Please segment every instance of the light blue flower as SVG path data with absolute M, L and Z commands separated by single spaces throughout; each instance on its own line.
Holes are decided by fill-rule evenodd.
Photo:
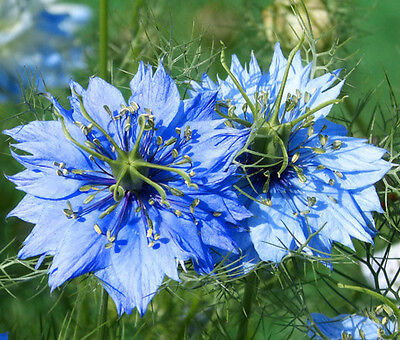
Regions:
M 89 272 L 94 272 L 114 300 L 119 313 L 131 313 L 135 306 L 142 315 L 166 276 L 179 281 L 178 264 L 185 268 L 185 261 L 191 261 L 197 273 L 208 273 L 213 270 L 212 251 L 236 251 L 236 243 L 232 240 L 230 227 L 249 215 L 245 208 L 237 205 L 237 197 L 231 186 L 236 181 L 235 170 L 230 165 L 234 156 L 243 146 L 247 138 L 245 129 L 242 134 L 230 128 L 215 129 L 221 121 L 211 120 L 216 94 L 208 92 L 182 102 L 175 84 L 160 64 L 154 75 L 150 66 L 146 67 L 141 62 L 138 72 L 130 83 L 132 95 L 127 103 L 118 89 L 99 78 L 91 78 L 87 91 L 72 81 L 71 110 L 66 110 L 49 94 L 60 120 L 54 121 L 36 121 L 4 132 L 19 142 L 13 146 L 31 155 L 12 154 L 27 169 L 9 178 L 27 195 L 9 215 L 18 217 L 35 225 L 19 254 L 20 258 L 51 255 L 53 259 L 49 272 L 49 284 L 52 290 L 70 279 Z
M 304 68 L 299 51 L 294 57 L 289 70 L 287 82 L 284 87 L 279 113 L 279 122 L 284 123 L 292 121 L 304 114 L 307 110 L 315 108 L 324 103 L 337 98 L 345 81 L 338 82 L 340 70 L 335 71 L 310 80 L 310 74 L 312 67 L 311 63 Z M 261 69 L 253 53 L 248 66 L 243 67 L 236 55 L 233 55 L 230 70 L 239 82 L 252 102 L 257 104 L 256 95 L 262 105 L 263 114 L 268 118 L 276 102 L 287 65 L 287 59 L 283 56 L 279 43 L 277 43 L 269 70 L 266 72 Z M 192 82 L 190 94 L 195 95 L 200 92 L 209 91 L 219 91 L 217 99 L 233 108 L 232 113 L 253 123 L 253 117 L 245 99 L 230 77 L 222 81 L 218 76 L 218 84 L 214 83 L 207 74 L 203 74 L 201 83 Z M 301 97 L 298 104 L 289 114 L 285 111 L 286 101 L 289 95 Z M 315 119 L 326 117 L 333 105 L 328 105 L 314 114 Z M 247 106 L 245 115 L 243 109 L 243 105 Z
M 82 50 L 78 45 L 73 34 L 91 18 L 91 12 L 88 7 L 82 5 L 57 3 L 52 1 L 36 0 L 5 0 L 0 3 L 0 99 L 4 100 L 19 94 L 20 83 L 19 78 L 24 86 L 29 84 L 27 73 L 39 84 L 42 76 L 47 86 L 54 87 L 63 86 L 70 78 L 72 70 L 82 68 L 84 64 Z
M 334 318 L 330 318 L 322 314 L 316 313 L 311 313 L 311 316 L 314 322 L 322 333 L 328 338 L 334 340 L 339 339 L 343 339 L 342 335 L 344 334 L 353 337 L 350 339 L 359 340 L 371 340 L 382 339 L 381 335 L 388 335 L 393 333 L 395 329 L 395 325 L 394 322 L 390 321 L 384 326 L 364 316 L 354 315 L 340 315 Z M 308 334 L 309 337 L 313 339 L 322 339 L 315 330 L 311 329 Z
M 194 84 L 192 94 L 219 90 L 216 112 L 230 121 L 240 132 L 243 127 L 251 128 L 247 146 L 236 159 L 244 179 L 239 187 L 244 203 L 252 213 L 252 217 L 246 220 L 249 233 L 238 233 L 238 241 L 247 252 L 247 257 L 255 262 L 259 260 L 278 262 L 289 252 L 300 249 L 316 256 L 328 257 L 331 252 L 332 243 L 336 241 L 353 249 L 352 238 L 372 243 L 375 232 L 372 211 L 383 212 L 373 184 L 381 179 L 392 165 L 382 159 L 386 151 L 369 144 L 363 139 L 348 137 L 346 128 L 325 119 L 339 94 L 344 81 L 338 81 L 339 70 L 310 80 L 311 64 L 303 66 L 299 52 L 293 55 L 289 66 L 277 43 L 271 65 L 267 73 L 261 71 L 253 54 L 248 68 L 242 66 L 234 55 L 230 70 L 249 98 L 244 97 L 230 77 L 225 80 L 218 79 L 218 86 L 205 74 L 201 84 Z

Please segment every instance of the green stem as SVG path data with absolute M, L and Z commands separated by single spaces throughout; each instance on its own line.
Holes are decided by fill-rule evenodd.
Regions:
M 244 191 L 239 187 L 237 185 L 233 185 L 233 187 L 246 197 L 260 204 L 264 204 L 263 203 L 250 195 Z
M 124 167 L 121 173 L 119 176 L 117 183 L 115 184 L 115 188 L 113 192 L 113 197 L 114 201 L 118 202 L 118 196 L 119 192 L 118 190 L 121 182 L 128 170 L 128 168 L 126 167 Z
M 313 109 L 310 110 L 298 118 L 288 123 L 282 125 L 287 125 L 291 127 L 295 127 L 294 126 L 307 118 L 320 110 L 330 105 L 338 104 L 346 98 L 348 97 L 342 97 L 344 98 L 330 100 L 319 105 Z
M 140 144 L 140 141 L 143 135 L 145 128 L 145 122 L 143 122 L 142 116 L 143 115 L 139 116 L 138 122 L 140 127 L 140 130 L 138 136 L 136 137 L 136 141 L 130 153 L 131 158 L 133 158 L 137 156 Z
M 254 122 L 257 115 L 256 109 L 239 82 L 230 70 L 226 62 L 225 53 L 225 46 L 223 45 L 221 52 L 221 56 L 220 60 L 223 67 L 226 71 L 242 95 L 252 112 L 254 117 Z
M 303 34 L 299 42 L 296 46 L 290 53 L 287 62 L 287 64 L 282 82 L 278 94 L 277 99 L 275 103 L 275 107 L 272 115 L 269 121 L 271 125 L 278 125 L 278 119 L 280 107 L 282 100 L 283 94 L 286 84 L 290 69 L 293 60 L 297 52 L 300 48 L 305 38 L 305 35 Z
M 224 114 L 219 110 L 215 109 L 218 115 L 220 115 L 222 117 L 227 119 L 228 120 L 239 123 L 240 124 L 243 126 L 248 127 L 252 127 L 252 123 L 249 122 L 245 120 L 241 119 L 237 117 L 232 117 Z
M 78 98 L 80 102 L 80 107 L 82 115 L 94 125 L 107 139 L 115 148 L 119 155 L 123 155 L 124 153 L 123 151 L 108 133 L 91 117 L 87 112 L 84 106 L 82 97 L 78 95 Z
M 108 0 L 100 0 L 99 17 L 99 32 L 100 36 L 99 45 L 99 73 L 102 78 L 106 80 L 108 79 L 107 55 L 108 49 L 108 20 L 107 16 L 108 10 Z
M 396 304 L 391 301 L 387 298 L 376 292 L 366 288 L 355 286 L 347 285 L 339 283 L 338 282 L 338 287 L 341 288 L 348 289 L 361 292 L 369 295 L 374 297 L 382 302 L 391 308 L 396 317 L 396 318 L 399 322 L 400 319 L 400 311 Z
M 166 171 L 177 173 L 179 175 L 186 181 L 187 181 L 189 185 L 191 182 L 191 177 L 184 171 L 173 167 L 165 166 L 157 164 L 151 163 L 144 161 L 139 160 L 135 162 L 138 166 L 148 167 L 149 168 L 153 168 Z
M 238 332 L 236 338 L 238 340 L 246 340 L 248 333 L 248 325 L 251 314 L 252 308 L 252 303 L 256 296 L 256 292 L 258 284 L 258 278 L 254 272 L 247 276 L 247 280 L 244 294 L 242 304 L 242 311 L 239 326 Z
M 281 148 L 282 154 L 282 165 L 280 169 L 277 174 L 278 174 L 279 179 L 283 172 L 286 168 L 289 162 L 289 158 L 286 147 L 285 143 L 276 131 L 269 124 L 269 122 L 265 122 L 269 125 L 267 127 L 271 135 L 273 135 L 275 139 L 279 144 Z M 260 135 L 257 137 L 268 137 L 268 135 Z M 282 125 L 280 126 L 286 126 L 286 124 Z
M 281 149 L 283 156 L 283 160 L 282 165 L 280 169 L 277 174 L 279 179 L 281 175 L 286 168 L 288 164 L 289 160 L 287 151 L 286 146 L 282 139 L 277 135 L 276 134 L 276 138 L 281 147 Z
M 124 70 L 129 62 L 133 62 L 136 66 L 132 68 L 137 68 L 137 58 L 140 52 L 140 41 L 139 37 L 140 21 L 139 17 L 140 15 L 140 10 L 143 5 L 144 0 L 135 0 L 132 9 L 132 15 L 131 13 L 132 21 L 132 26 L 131 33 L 132 37 L 131 46 L 125 56 L 119 68 L 120 70 Z
M 102 288 L 101 296 L 101 300 L 98 318 L 98 331 L 99 337 L 97 338 L 103 340 L 107 338 L 106 330 L 107 330 L 106 324 L 107 322 L 107 314 L 108 298 L 108 294 L 104 288 Z
M 164 202 L 167 203 L 167 198 L 165 190 L 158 184 L 154 182 L 142 174 L 138 171 L 135 169 L 133 168 L 129 171 L 133 172 L 131 173 L 136 176 L 140 179 L 153 187 L 159 194 Z
M 61 122 L 63 131 L 66 138 L 77 146 L 91 155 L 109 164 L 115 163 L 115 161 L 89 148 L 75 140 L 71 135 L 66 126 L 64 117 L 60 114 L 57 114 Z

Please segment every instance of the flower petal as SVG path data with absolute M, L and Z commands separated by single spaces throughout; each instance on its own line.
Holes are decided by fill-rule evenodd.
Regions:
M 175 83 L 171 77 L 166 72 L 161 62 L 153 76 L 151 66 L 149 66 L 145 69 L 143 65 L 139 65 L 139 76 L 131 82 L 132 94 L 129 102 L 136 102 L 139 106 L 141 108 L 140 113 L 146 113 L 144 109 L 149 109 L 155 117 L 156 125 L 158 127 L 162 126 L 167 127 L 176 115 L 180 104 L 180 96 Z
M 322 314 L 316 313 L 311 313 L 311 317 L 318 327 L 321 332 L 329 339 L 338 339 L 342 338 L 342 333 L 351 335 L 353 340 L 370 339 L 376 339 L 380 338 L 380 334 L 379 330 L 381 327 L 386 335 L 388 335 L 395 331 L 395 326 L 393 322 L 389 321 L 388 325 L 385 327 L 364 316 L 356 315 L 340 315 L 333 318 L 330 318 Z M 314 339 L 322 339 L 314 329 L 311 329 L 308 335 Z M 364 333 L 363 337 L 359 334 Z

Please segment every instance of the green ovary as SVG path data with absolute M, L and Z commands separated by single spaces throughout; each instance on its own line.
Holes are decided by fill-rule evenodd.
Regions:
M 133 191 L 137 193 L 141 190 L 144 182 L 142 178 L 138 174 L 138 173 L 146 177 L 147 177 L 150 169 L 139 164 L 143 160 L 141 156 L 134 159 L 130 159 L 123 157 L 118 157 L 115 163 L 111 165 L 112 172 L 119 185 L 126 191 Z

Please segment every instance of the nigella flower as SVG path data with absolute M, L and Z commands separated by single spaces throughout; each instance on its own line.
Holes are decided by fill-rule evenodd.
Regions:
M 70 279 L 89 272 L 94 272 L 116 303 L 119 313 L 130 313 L 135 306 L 142 315 L 166 275 L 172 279 L 179 280 L 177 266 L 191 260 L 197 272 L 208 273 L 213 270 L 212 249 L 235 252 L 235 244 L 231 238 L 229 226 L 250 215 L 245 208 L 237 205 L 237 197 L 231 188 L 236 178 L 231 163 L 233 157 L 243 146 L 246 140 L 246 133 L 238 133 L 232 129 L 216 128 L 221 122 L 210 119 L 215 103 L 215 93 L 201 94 L 192 99 L 181 101 L 177 87 L 160 64 L 154 75 L 150 66 L 146 67 L 141 63 L 138 72 L 130 83 L 132 94 L 127 104 L 117 88 L 98 78 L 91 78 L 87 90 L 72 81 L 71 110 L 66 110 L 52 97 L 58 121 L 36 121 L 4 132 L 19 142 L 14 147 L 31 155 L 11 153 L 27 169 L 9 178 L 27 195 L 10 214 L 36 225 L 18 255 L 22 258 L 51 255 L 53 259 L 49 272 L 49 285 L 54 289 Z
M 333 104 L 337 103 L 343 81 L 338 81 L 339 70 L 311 80 L 312 64 L 303 67 L 298 45 L 286 61 L 277 43 L 271 65 L 267 73 L 261 71 L 253 54 L 248 68 L 243 68 L 234 55 L 229 71 L 222 54 L 222 62 L 230 77 L 226 80 L 218 80 L 218 86 L 206 74 L 201 84 L 194 84 L 192 94 L 219 90 L 216 113 L 227 120 L 227 124 L 237 128 L 238 134 L 244 127 L 252 129 L 245 147 L 237 156 L 235 161 L 244 179 L 237 188 L 253 216 L 246 220 L 251 240 L 247 240 L 245 232 L 238 237 L 248 251 L 248 257 L 268 261 L 279 262 L 288 252 L 300 249 L 318 256 L 329 256 L 334 240 L 353 249 L 352 237 L 370 243 L 375 232 L 372 211 L 381 211 L 380 203 L 374 186 L 390 168 L 391 164 L 381 159 L 386 151 L 368 144 L 366 140 L 348 137 L 345 127 L 329 121 L 325 118 Z
M 74 33 L 90 19 L 91 12 L 87 6 L 72 4 L 59 4 L 52 1 L 34 0 L 3 0 L 0 5 L 0 99 L 4 100 L 19 94 L 19 77 L 24 85 L 28 85 L 28 80 L 26 74 L 26 68 L 33 78 L 35 74 L 38 82 L 40 78 L 39 71 L 43 76 L 47 86 L 54 87 L 62 86 L 69 80 L 72 69 L 84 67 L 82 51 L 75 40 Z M 74 60 L 73 64 L 65 62 L 67 59 Z
M 277 43 L 268 72 L 262 71 L 253 53 L 249 65 L 242 66 L 236 55 L 232 56 L 230 71 L 238 81 L 240 86 L 254 105 L 263 105 L 258 109 L 268 118 L 278 99 L 278 93 L 284 80 L 282 99 L 280 103 L 279 122 L 289 122 L 299 117 L 309 109 L 313 110 L 322 104 L 337 99 L 344 81 L 335 84 L 339 77 L 340 69 L 310 80 L 310 73 L 312 69 L 311 63 L 303 68 L 300 52 L 296 53 L 290 63 L 287 76 L 285 74 L 288 64 L 286 59 L 283 55 L 279 43 Z M 246 99 L 230 76 L 225 80 L 218 79 L 218 84 L 214 83 L 207 74 L 203 74 L 202 80 L 200 84 L 193 82 L 191 83 L 193 90 L 189 92 L 194 95 L 200 92 L 209 91 L 219 91 L 217 99 L 220 103 L 219 110 L 227 114 L 233 115 L 253 123 L 253 117 Z M 313 113 L 315 119 L 327 116 L 332 106 L 332 102 Z M 291 105 L 298 104 L 292 108 L 287 105 L 289 100 Z
M 395 324 L 391 321 L 384 325 L 368 318 L 368 317 L 356 315 L 340 315 L 334 318 L 330 318 L 322 314 L 316 313 L 311 313 L 311 317 L 321 333 L 328 339 L 352 339 L 356 340 L 371 339 L 383 339 L 383 336 L 392 334 L 395 330 Z M 309 337 L 313 339 L 322 339 L 314 329 L 311 329 L 308 334 Z

